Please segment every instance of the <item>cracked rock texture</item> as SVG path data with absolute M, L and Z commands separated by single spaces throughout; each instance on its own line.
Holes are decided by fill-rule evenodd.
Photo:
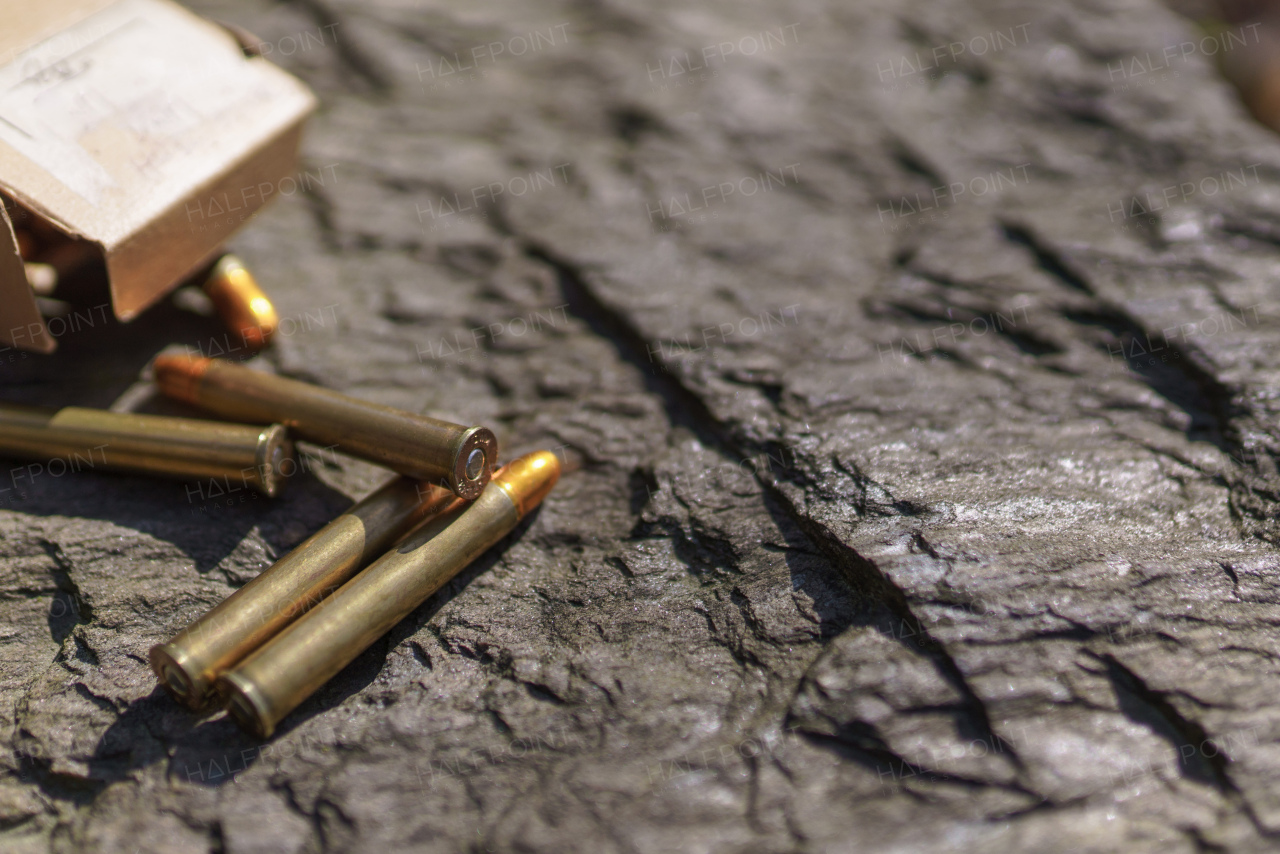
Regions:
M 360 657 L 261 745 L 220 717 L 193 718 L 156 689 L 145 655 L 386 477 L 373 467 L 321 451 L 278 501 L 104 473 L 0 480 L 0 847 L 6 851 L 427 852 L 1267 851 L 1280 838 L 1280 427 L 1280 304 L 1280 148 L 1245 115 L 1192 24 L 1153 2 L 706 0 L 207 2 L 192 8 L 253 32 L 323 100 L 304 144 L 306 178 L 235 239 L 287 319 L 264 367 L 406 409 L 494 427 L 507 454 L 555 447 L 574 468 L 533 519 Z M 126 326 L 80 329 L 50 358 L 5 353 L 0 375 L 7 399 L 169 411 L 141 379 L 148 359 L 171 341 L 217 353 L 222 332 L 187 293 Z

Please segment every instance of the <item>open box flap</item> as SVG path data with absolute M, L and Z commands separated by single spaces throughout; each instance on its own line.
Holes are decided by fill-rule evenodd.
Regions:
M 26 277 L 24 265 L 20 255 L 12 222 L 4 205 L 0 203 L 0 344 L 48 353 L 55 349 L 56 342 L 47 330 Z
M 120 0 L 107 4 L 77 0 L 45 0 L 41 5 L 63 8 L 63 14 L 26 23 L 31 41 L 23 48 L 7 36 L 11 61 L 0 66 L 0 189 L 51 223 L 102 248 L 116 316 L 126 321 L 164 295 L 211 256 L 258 209 L 271 200 L 296 167 L 301 122 L 315 108 L 315 98 L 302 83 L 264 59 L 247 57 L 231 33 L 166 0 Z M 27 322 L 26 300 L 0 299 L 0 328 Z M 0 294 L 17 296 L 13 265 L 0 269 Z

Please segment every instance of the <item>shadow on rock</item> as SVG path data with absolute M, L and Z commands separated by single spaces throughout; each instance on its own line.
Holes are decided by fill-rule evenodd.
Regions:
M 0 507 L 33 516 L 95 519 L 172 543 L 193 562 L 197 571 L 203 574 L 215 567 L 242 543 L 251 530 L 257 528 L 264 541 L 279 556 L 297 544 L 299 524 L 311 533 L 350 506 L 350 499 L 308 473 L 298 476 L 277 499 L 270 499 L 246 486 L 217 496 L 202 490 L 201 484 L 132 475 L 75 471 L 58 477 L 35 473 L 25 491 L 0 491 Z M 0 465 L 0 490 L 4 489 L 13 471 Z M 23 463 L 13 465 L 26 472 L 35 472 Z
M 815 548 L 814 544 L 775 500 L 765 492 L 763 498 L 765 507 L 785 541 L 787 548 L 783 555 L 790 573 L 793 591 L 803 591 L 811 600 L 819 623 L 819 637 L 825 641 L 838 635 L 853 625 L 869 625 L 875 618 L 876 608 L 870 608 L 837 567 Z
M 227 333 L 218 319 L 178 308 L 170 298 L 162 301 L 125 325 L 114 318 L 105 279 L 90 275 L 59 286 L 58 296 L 66 301 L 51 301 L 59 309 L 46 315 L 48 326 L 57 343 L 56 351 L 47 355 L 6 348 L 0 349 L 0 399 L 7 402 L 56 407 L 72 405 L 100 408 L 108 407 L 137 380 L 145 365 L 164 347 L 176 343 L 205 353 L 213 346 L 226 347 Z
M 124 779 L 133 771 L 167 760 L 169 776 L 174 779 L 203 786 L 218 787 L 234 780 L 235 775 L 252 766 L 261 753 L 261 744 L 241 731 L 223 714 L 203 718 L 179 705 L 158 685 L 149 695 L 134 701 L 101 736 L 90 764 L 90 776 L 95 780 L 109 782 Z

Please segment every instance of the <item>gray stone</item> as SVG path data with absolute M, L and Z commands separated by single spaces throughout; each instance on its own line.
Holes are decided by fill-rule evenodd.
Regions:
M 507 454 L 553 447 L 572 470 L 532 520 L 421 607 L 259 744 L 219 715 L 196 719 L 156 689 L 145 655 L 386 477 L 375 467 L 321 450 L 281 499 L 203 495 L 182 484 L 100 474 L 0 480 L 0 829 L 6 851 L 778 851 L 1269 851 L 1280 828 L 1280 647 L 1276 632 L 1280 334 L 1280 157 L 1272 134 L 1251 122 L 1201 46 L 1151 71 L 1152 58 L 1204 35 L 1156 2 L 808 2 L 421 4 L 195 2 L 196 11 L 248 27 L 322 98 L 305 143 L 304 189 L 282 198 L 234 241 L 288 319 L 265 361 L 271 369 L 404 409 L 493 426 Z M 51 358 L 4 354 L 6 399 L 107 406 L 127 392 L 151 411 L 183 411 L 136 385 L 148 359 L 172 341 L 209 350 L 223 333 L 191 300 L 173 300 L 127 326 L 81 330 Z

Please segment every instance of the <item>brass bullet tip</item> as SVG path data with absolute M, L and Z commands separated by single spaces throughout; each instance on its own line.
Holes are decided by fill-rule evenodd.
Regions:
M 193 405 L 198 405 L 198 387 L 201 379 L 213 361 L 208 358 L 183 354 L 173 355 L 162 354 L 156 357 L 153 366 L 156 381 L 163 393 L 168 396 Z
M 239 334 L 250 349 L 260 349 L 269 342 L 279 324 L 279 316 L 274 306 L 241 260 L 233 254 L 226 254 L 216 262 L 202 286 L 213 302 L 219 314 L 230 329 Z
M 557 482 L 562 471 L 558 455 L 549 451 L 538 451 L 519 458 L 504 467 L 493 477 L 493 481 L 510 497 L 521 519 L 541 503 Z

